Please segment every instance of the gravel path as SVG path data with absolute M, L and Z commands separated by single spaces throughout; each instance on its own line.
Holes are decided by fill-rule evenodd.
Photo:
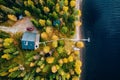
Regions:
M 80 26 L 76 26 L 76 33 L 74 38 L 78 40 L 82 38 L 81 37 Z M 82 0 L 77 0 L 76 3 L 76 8 L 79 9 L 80 9 L 80 4 Z

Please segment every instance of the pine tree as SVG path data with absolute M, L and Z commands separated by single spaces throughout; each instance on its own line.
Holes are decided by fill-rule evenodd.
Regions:
M 6 4 L 4 0 L 0 0 L 0 4 L 6 5 Z
M 7 7 L 3 5 L 0 5 L 0 10 L 1 10 L 7 14 L 15 14 L 15 11 L 14 10 Z
M 0 23 L 6 21 L 7 19 L 5 13 L 2 13 L 1 9 L 0 12 Z

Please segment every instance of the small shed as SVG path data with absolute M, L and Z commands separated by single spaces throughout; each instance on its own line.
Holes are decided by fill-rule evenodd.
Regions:
M 33 50 L 37 49 L 38 47 L 39 49 L 39 43 L 40 35 L 38 33 L 26 31 L 25 33 L 24 31 L 21 41 L 22 49 Z
M 58 27 L 61 23 L 60 20 L 57 20 L 53 21 L 53 26 L 57 26 L 58 24 Z

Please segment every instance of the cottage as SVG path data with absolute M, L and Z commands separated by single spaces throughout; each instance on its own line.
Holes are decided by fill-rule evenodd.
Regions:
M 21 44 L 22 42 L 22 49 L 34 50 L 38 48 L 39 48 L 39 43 L 40 35 L 38 33 L 26 31 L 26 33 L 25 31 L 22 37 Z

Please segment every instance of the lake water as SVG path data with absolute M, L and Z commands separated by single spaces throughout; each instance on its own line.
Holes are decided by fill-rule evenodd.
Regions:
M 83 70 L 83 80 L 120 80 L 119 74 L 120 70 L 120 33 L 120 0 L 83 0 L 83 4 L 82 9 L 83 13 L 83 27 L 84 35 L 86 38 L 89 37 L 91 38 L 91 42 L 90 43 L 86 43 L 85 52 L 84 54 L 83 52 L 83 59 L 84 63 Z

